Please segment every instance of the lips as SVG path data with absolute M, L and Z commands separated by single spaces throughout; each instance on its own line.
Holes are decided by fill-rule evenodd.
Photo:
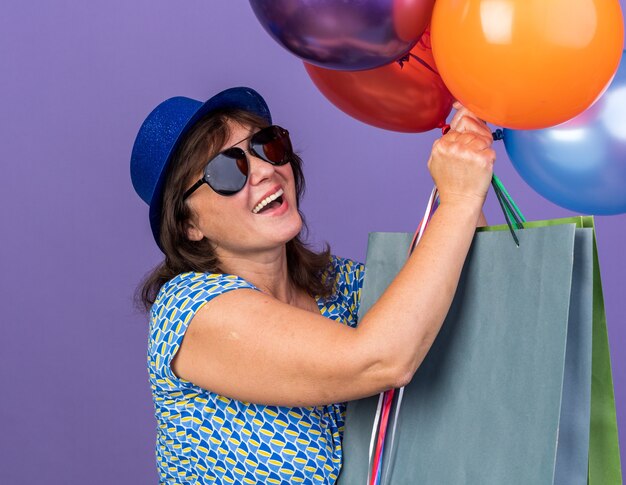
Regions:
M 260 199 L 252 210 L 253 213 L 256 214 L 273 201 L 283 196 L 284 190 L 279 185 L 268 192 Z

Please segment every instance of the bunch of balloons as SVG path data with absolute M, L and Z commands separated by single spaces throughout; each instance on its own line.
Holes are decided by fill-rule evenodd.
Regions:
M 437 71 L 428 33 L 424 36 L 431 18 L 435 0 L 250 0 L 251 5 L 261 24 L 274 39 L 305 62 L 305 68 L 318 89 L 337 107 L 357 119 L 377 127 L 402 132 L 424 132 L 444 124 L 452 108 L 453 98 Z
M 423 132 L 444 124 L 455 98 L 486 121 L 505 128 L 505 147 L 517 170 L 534 189 L 557 204 L 578 211 L 601 214 L 626 213 L 626 65 L 617 70 L 623 56 L 624 28 L 619 0 L 249 0 L 257 18 L 274 39 L 304 61 L 306 71 L 320 91 L 340 109 L 359 120 L 378 127 L 403 132 Z

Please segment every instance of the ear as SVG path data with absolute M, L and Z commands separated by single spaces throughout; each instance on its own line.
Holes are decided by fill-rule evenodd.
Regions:
M 193 221 L 187 221 L 186 226 L 186 234 L 188 239 L 192 241 L 199 241 L 203 239 L 204 235 L 200 230 L 195 224 Z

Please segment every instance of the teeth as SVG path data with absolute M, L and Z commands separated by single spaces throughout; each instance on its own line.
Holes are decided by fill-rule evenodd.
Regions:
M 254 208 L 252 212 L 256 214 L 264 207 L 271 202 L 282 196 L 284 192 L 282 188 L 275 193 L 271 195 L 262 201 Z

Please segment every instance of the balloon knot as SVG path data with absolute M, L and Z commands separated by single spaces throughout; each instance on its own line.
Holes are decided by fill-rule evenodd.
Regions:
M 493 139 L 496 141 L 503 140 L 504 136 L 504 131 L 501 129 L 496 129 L 495 132 L 492 133 Z
M 445 135 L 450 131 L 451 127 L 449 124 L 445 124 L 441 127 L 442 135 Z
M 409 54 L 407 54 L 396 61 L 400 66 L 401 70 L 403 67 L 405 62 L 408 62 L 410 57 L 409 58 Z

